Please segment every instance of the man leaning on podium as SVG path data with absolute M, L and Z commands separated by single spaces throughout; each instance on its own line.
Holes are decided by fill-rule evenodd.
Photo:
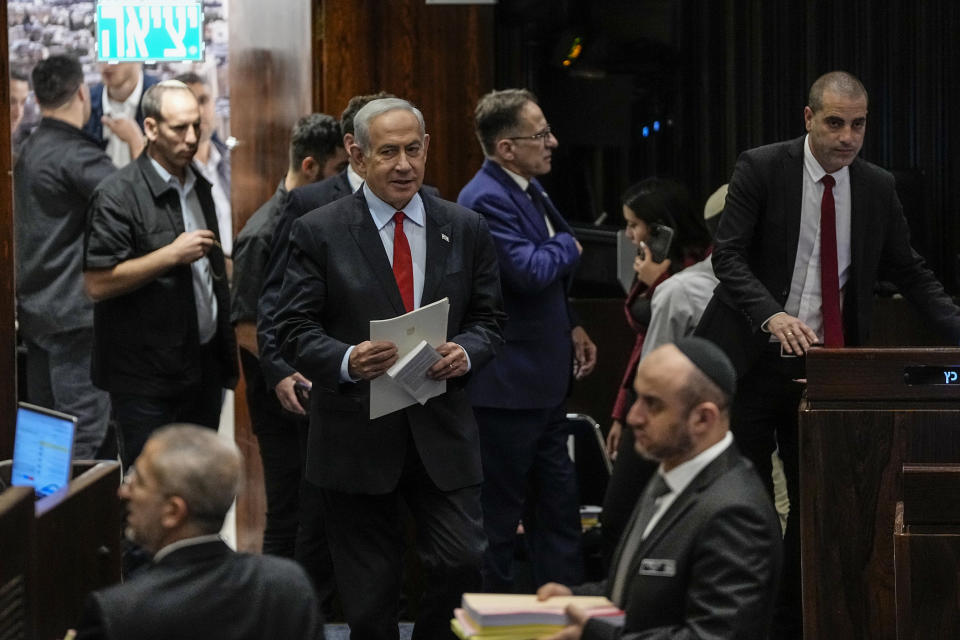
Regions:
M 783 462 L 791 508 L 785 538 L 785 561 L 780 603 L 772 638 L 802 638 L 799 522 L 798 409 L 805 377 L 803 356 L 811 346 L 841 347 L 865 344 L 869 334 L 874 285 L 878 279 L 891 281 L 939 332 L 960 344 L 960 311 L 910 244 L 907 224 L 891 173 L 857 157 L 865 136 L 868 96 L 861 82 L 848 72 L 834 70 L 813 82 L 804 114 L 807 136 L 745 151 L 736 163 L 715 245 L 712 264 L 720 282 L 696 332 L 714 341 L 728 353 L 739 375 L 731 426 L 744 455 L 753 462 L 772 496 L 771 455 L 777 446 Z

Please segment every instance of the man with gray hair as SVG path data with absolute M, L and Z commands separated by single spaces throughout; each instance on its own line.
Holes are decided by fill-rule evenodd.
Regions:
M 583 248 L 536 178 L 550 172 L 553 151 L 559 144 L 533 94 L 523 88 L 490 92 L 479 100 L 475 112 L 476 133 L 487 160 L 458 196 L 458 203 L 483 215 L 495 239 L 508 321 L 502 353 L 492 365 L 471 378 L 469 394 L 480 429 L 484 477 L 483 502 L 484 527 L 490 544 L 483 565 L 485 591 L 510 591 L 513 586 L 513 563 L 518 525 L 522 518 L 535 581 L 578 582 L 582 579 L 581 528 L 575 471 L 567 451 L 566 399 L 573 381 L 590 374 L 596 363 L 596 347 L 574 315 L 566 294 Z
M 100 184 L 93 195 L 88 212 L 84 272 L 86 291 L 94 301 L 94 350 L 92 370 L 94 384 L 110 392 L 120 443 L 121 459 L 126 467 L 134 460 L 152 431 L 165 423 L 185 421 L 217 429 L 224 387 L 232 387 L 237 375 L 236 349 L 233 330 L 229 322 L 229 296 L 225 260 L 220 244 L 214 204 L 209 184 L 191 164 L 197 146 L 201 119 L 196 97 L 184 83 L 166 80 L 146 90 L 142 104 L 148 146 L 144 154 Z
M 315 597 L 303 569 L 290 560 L 267 555 L 235 554 L 217 535 L 242 483 L 242 457 L 236 445 L 206 428 L 178 423 L 155 431 L 128 472 L 117 494 L 127 505 L 127 537 L 153 555 L 152 564 L 123 583 L 93 593 L 87 598 L 77 637 L 82 640 L 104 639 L 229 638 L 295 638 L 314 640 L 318 633 Z
M 418 526 L 417 547 L 424 568 L 426 592 L 419 607 L 413 638 L 453 638 L 448 621 L 463 592 L 480 588 L 480 560 L 485 546 L 480 509 L 481 466 L 477 427 L 463 388 L 467 374 L 486 365 L 501 342 L 502 307 L 495 251 L 486 223 L 480 215 L 421 191 L 429 141 L 421 112 L 404 100 L 390 98 L 370 101 L 354 118 L 356 142 L 350 152 L 366 178 L 358 192 L 303 216 L 294 223 L 290 238 L 290 255 L 279 299 L 277 334 L 285 359 L 312 382 L 306 479 L 322 488 L 324 515 L 338 587 L 352 639 L 397 639 L 403 529 L 398 500 L 406 502 Z M 441 357 L 427 372 L 427 377 L 446 382 L 446 392 L 425 402 L 370 420 L 370 381 L 384 374 L 399 358 L 393 342 L 369 340 L 369 321 L 395 317 L 444 298 L 449 300 L 447 341 L 433 346 Z

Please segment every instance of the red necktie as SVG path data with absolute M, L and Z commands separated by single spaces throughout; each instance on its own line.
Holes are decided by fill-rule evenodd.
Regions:
M 821 231 L 820 246 L 821 292 L 822 312 L 824 328 L 824 343 L 826 347 L 844 347 L 844 342 L 840 303 L 840 290 L 838 272 L 835 205 L 832 190 L 836 180 L 828 174 L 821 179 L 824 185 L 821 207 L 820 227 Z
M 412 259 L 409 244 L 403 229 L 404 212 L 400 211 L 395 213 L 394 217 L 395 225 L 393 251 L 393 269 L 395 277 L 406 311 L 408 312 L 414 310 L 414 295 Z

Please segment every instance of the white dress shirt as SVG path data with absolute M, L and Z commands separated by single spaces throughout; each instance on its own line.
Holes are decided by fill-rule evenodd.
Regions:
M 207 163 L 203 163 L 195 158 L 194 163 L 201 174 L 211 185 L 211 192 L 214 203 L 218 225 L 218 231 L 221 244 L 225 256 L 229 258 L 232 254 L 233 239 L 232 208 L 229 194 L 222 183 L 218 169 L 222 161 L 222 157 L 216 146 L 210 142 L 210 150 Z
M 518 185 L 527 195 L 527 196 L 532 202 L 532 198 L 527 191 L 531 181 L 524 177 L 507 169 L 501 165 L 501 167 Z M 544 219 L 549 237 L 552 238 L 557 234 L 548 216 L 544 212 Z M 545 191 L 543 196 L 546 196 Z
M 413 268 L 414 292 L 414 309 L 419 308 L 423 289 L 426 258 L 426 237 L 424 204 L 418 192 L 403 209 L 405 216 L 403 230 L 409 244 Z M 397 210 L 392 206 L 379 198 L 364 183 L 363 193 L 375 225 L 378 231 L 389 262 L 393 265 L 393 241 L 395 225 L 393 217 Z M 341 382 L 354 381 L 349 374 L 349 358 L 355 346 L 351 345 L 347 350 L 342 360 L 340 370 Z
M 191 262 L 192 278 L 200 344 L 207 344 L 216 335 L 218 306 L 213 287 L 212 264 L 207 256 Z M 181 184 L 180 180 L 171 174 L 155 160 L 151 158 L 151 164 L 161 178 L 176 189 L 179 199 L 185 232 L 208 228 L 205 220 L 200 202 L 195 189 L 196 175 L 187 167 L 185 181 Z
M 655 511 L 643 533 L 643 538 L 647 537 L 657 523 L 672 504 L 702 470 L 718 457 L 733 443 L 733 434 L 728 431 L 722 439 L 693 458 L 679 465 L 668 472 L 664 472 L 662 464 L 657 471 L 671 490 L 657 499 Z
M 109 98 L 108 88 L 104 86 L 101 100 L 103 115 L 109 116 L 116 119 L 123 118 L 135 121 L 137 111 L 143 92 L 144 77 L 141 70 L 137 84 L 132 93 L 122 103 Z M 114 134 L 107 125 L 102 125 L 103 137 L 107 144 L 105 150 L 116 167 L 121 168 L 130 163 L 131 157 L 129 145 Z
M 803 183 L 800 231 L 790 291 L 784 311 L 800 320 L 814 331 L 822 343 L 824 336 L 821 295 L 820 216 L 824 185 L 820 181 L 826 173 L 814 156 L 809 146 L 809 135 L 803 144 L 804 154 Z M 836 181 L 833 191 L 835 205 L 837 252 L 841 309 L 843 304 L 845 285 L 848 279 L 851 262 L 851 197 L 849 167 L 845 166 L 831 175 Z

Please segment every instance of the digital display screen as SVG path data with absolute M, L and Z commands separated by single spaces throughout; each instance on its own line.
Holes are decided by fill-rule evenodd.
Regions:
M 921 366 L 909 366 L 904 368 L 904 380 L 907 385 L 916 386 L 960 386 L 960 365 L 956 366 L 938 366 L 925 365 Z
M 33 486 L 37 496 L 48 496 L 67 486 L 71 476 L 72 452 L 76 421 L 73 417 L 21 403 L 18 407 L 11 483 L 15 486 Z

